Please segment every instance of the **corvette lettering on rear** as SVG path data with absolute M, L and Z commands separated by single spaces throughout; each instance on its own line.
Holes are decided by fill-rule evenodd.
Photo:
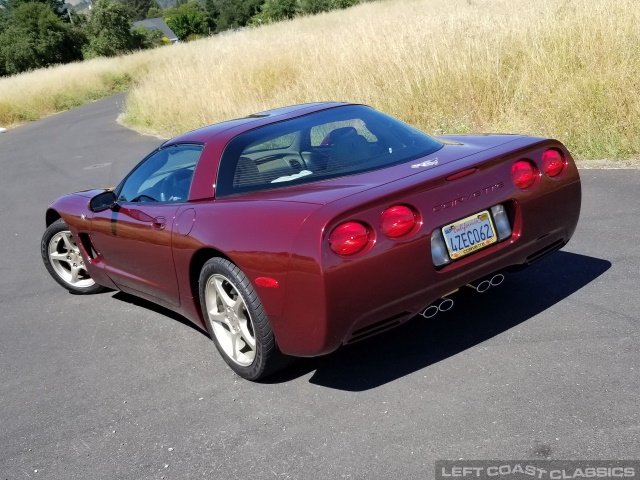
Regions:
M 462 203 L 492 192 L 503 187 L 504 187 L 504 182 L 500 182 L 493 185 L 483 188 L 465 196 L 459 197 L 450 201 L 448 201 L 433 207 L 433 212 L 438 212 L 445 209 L 449 208 L 454 207 Z

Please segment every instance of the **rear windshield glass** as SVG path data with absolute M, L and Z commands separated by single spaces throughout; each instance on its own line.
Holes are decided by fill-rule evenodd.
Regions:
M 277 188 L 347 176 L 384 168 L 428 155 L 440 149 L 442 144 L 431 137 L 393 118 L 365 106 L 345 106 L 319 112 L 255 129 L 233 139 L 226 147 L 221 160 L 216 196 L 221 196 Z

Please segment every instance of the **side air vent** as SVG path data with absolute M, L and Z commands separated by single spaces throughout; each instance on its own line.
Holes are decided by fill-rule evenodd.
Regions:
M 99 256 L 92 243 L 89 235 L 85 233 L 80 233 L 79 236 L 81 245 L 88 257 L 92 260 Z
M 302 164 L 297 160 L 289 160 L 289 164 L 291 168 L 297 171 L 301 171 L 302 169 Z

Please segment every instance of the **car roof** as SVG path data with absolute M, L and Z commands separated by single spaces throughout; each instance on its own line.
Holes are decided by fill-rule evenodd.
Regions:
M 269 124 L 298 117 L 319 111 L 354 104 L 345 102 L 315 102 L 278 108 L 252 114 L 246 117 L 227 121 L 215 124 L 194 130 L 178 136 L 164 143 L 165 147 L 166 146 L 178 143 L 206 143 L 222 133 L 233 130 L 232 137 L 249 130 Z

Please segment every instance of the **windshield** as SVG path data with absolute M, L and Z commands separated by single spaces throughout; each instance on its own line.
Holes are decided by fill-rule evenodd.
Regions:
M 414 160 L 437 151 L 442 147 L 442 143 L 408 125 L 366 106 L 345 106 L 319 112 L 255 129 L 240 135 L 232 140 L 226 147 L 221 160 L 216 196 L 257 191 L 331 179 L 371 171 Z

